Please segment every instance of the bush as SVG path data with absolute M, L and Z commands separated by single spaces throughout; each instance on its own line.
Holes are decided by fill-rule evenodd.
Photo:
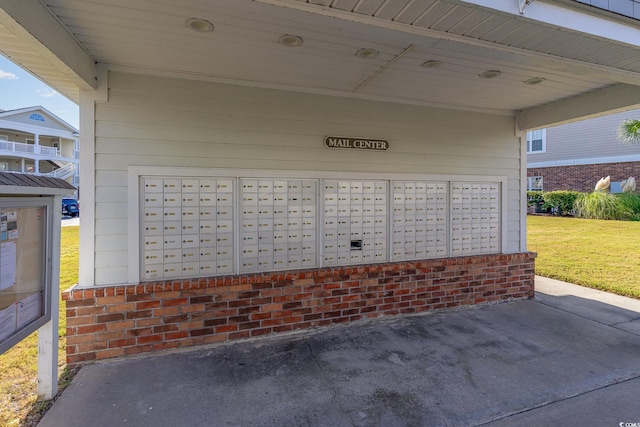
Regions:
M 582 194 L 576 199 L 574 207 L 576 216 L 589 219 L 619 220 L 640 220 L 640 195 L 632 194 L 612 194 L 604 192 L 595 192 L 587 194 Z
M 572 215 L 575 201 L 582 193 L 576 191 L 564 190 L 556 191 L 543 193 L 544 202 L 544 207 L 552 209 L 553 212 L 562 215 Z
M 541 191 L 527 191 L 528 206 L 538 206 L 543 203 L 544 203 L 544 198 L 543 194 L 545 194 Z
M 621 204 L 625 206 L 631 213 L 631 220 L 640 221 L 640 194 L 621 193 L 616 195 L 619 199 Z

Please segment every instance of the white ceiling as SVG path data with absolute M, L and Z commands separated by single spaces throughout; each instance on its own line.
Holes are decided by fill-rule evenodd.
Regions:
M 548 6 L 542 1 L 532 3 L 523 15 L 483 7 L 484 0 L 86 0 L 41 0 L 41 6 L 63 31 L 56 38 L 68 37 L 76 43 L 74 56 L 57 63 L 36 43 L 21 35 L 19 26 L 9 19 L 0 17 L 0 50 L 73 99 L 77 99 L 78 77 L 70 75 L 78 56 L 86 56 L 86 61 L 107 64 L 114 69 L 319 93 L 510 114 L 622 84 L 640 87 L 640 47 L 636 44 L 588 34 L 575 29 L 555 26 L 529 17 Z M 562 9 L 640 33 L 640 26 L 619 21 L 607 12 L 580 5 L 583 9 Z M 197 33 L 185 26 L 185 20 L 193 17 L 209 20 L 216 27 L 212 33 Z M 283 33 L 303 37 L 303 46 L 295 48 L 281 46 L 277 40 Z M 381 55 L 372 59 L 359 58 L 354 54 L 360 47 L 379 50 Z M 496 79 L 481 79 L 477 75 L 491 69 L 502 71 Z M 442 67 L 426 69 L 420 66 L 427 60 L 443 61 Z M 525 85 L 524 80 L 542 76 L 546 81 L 537 85 Z M 32 18 L 16 19 L 20 12 L 9 10 L 8 14 L 21 24 Z M 31 34 L 44 44 L 49 44 L 34 29 Z M 517 5 L 518 0 L 495 0 L 500 3 Z M 86 76 L 79 86 L 93 83 Z

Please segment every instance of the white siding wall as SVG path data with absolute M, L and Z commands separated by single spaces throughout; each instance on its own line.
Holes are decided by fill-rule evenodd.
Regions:
M 508 223 L 506 252 L 518 252 L 520 246 L 520 146 L 514 135 L 514 117 L 499 116 L 306 94 L 112 72 L 109 78 L 109 102 L 96 104 L 96 195 L 95 280 L 97 285 L 127 282 L 127 166 L 139 166 L 217 168 L 240 168 L 372 172 L 384 180 L 384 173 L 418 173 L 507 176 Z M 383 138 L 391 140 L 391 148 L 385 152 L 365 152 L 325 149 L 322 142 L 326 135 Z
M 621 156 L 640 155 L 640 145 L 627 145 L 619 143 L 617 139 L 617 130 L 622 120 L 629 118 L 635 119 L 640 118 L 640 110 L 632 110 L 627 112 L 614 114 L 558 126 L 547 128 L 546 135 L 546 153 L 529 153 L 527 161 L 531 163 L 565 160 L 585 159 Z

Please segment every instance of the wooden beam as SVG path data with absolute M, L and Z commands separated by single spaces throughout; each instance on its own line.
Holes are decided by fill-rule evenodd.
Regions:
M 595 91 L 543 105 L 520 111 L 517 116 L 517 124 L 519 129 L 526 130 L 543 128 L 620 112 L 640 107 L 640 86 L 624 84 L 616 84 Z

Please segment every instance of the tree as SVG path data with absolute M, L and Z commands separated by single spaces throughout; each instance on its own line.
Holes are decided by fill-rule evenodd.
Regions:
M 640 144 L 640 119 L 625 119 L 620 123 L 618 130 L 618 138 L 620 142 L 627 144 Z

